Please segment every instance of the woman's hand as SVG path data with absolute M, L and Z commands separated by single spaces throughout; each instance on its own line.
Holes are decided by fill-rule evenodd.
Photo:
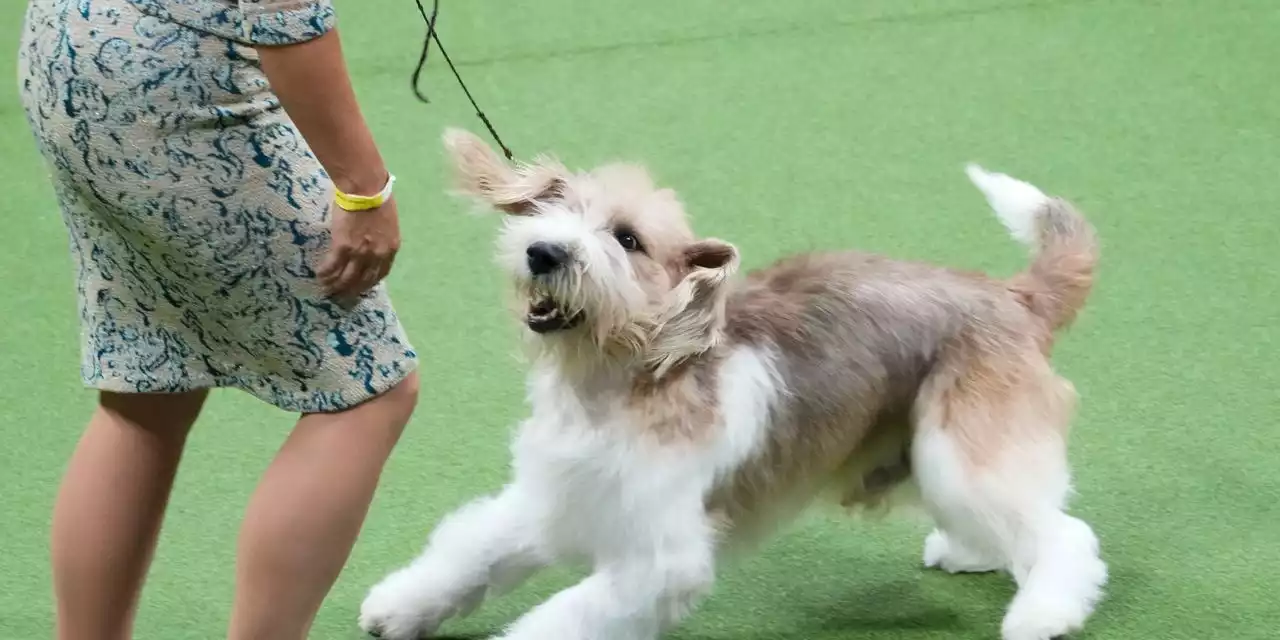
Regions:
M 384 279 L 390 271 L 401 242 L 395 198 L 391 196 L 380 208 L 351 212 L 333 204 L 330 215 L 331 242 L 328 254 L 316 273 L 330 296 L 351 300 L 367 292 Z

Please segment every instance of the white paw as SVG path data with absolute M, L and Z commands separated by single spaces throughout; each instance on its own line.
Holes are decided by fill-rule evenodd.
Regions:
M 982 573 L 1003 569 L 1003 563 L 997 559 L 985 556 L 981 553 L 963 547 L 940 530 L 933 530 L 926 539 L 924 546 L 923 561 L 925 568 L 939 568 L 950 573 Z
M 1056 602 L 1044 601 L 1036 602 L 1015 600 L 1002 625 L 1002 640 L 1054 640 L 1081 629 L 1088 614 L 1087 607 L 1073 606 L 1061 601 Z
M 359 625 L 365 632 L 386 640 L 415 640 L 432 635 L 444 621 L 451 617 L 468 615 L 482 602 L 485 592 L 484 587 L 473 589 L 459 597 L 450 597 L 456 590 L 445 584 L 441 584 L 410 566 L 392 573 L 371 589 L 361 606 Z

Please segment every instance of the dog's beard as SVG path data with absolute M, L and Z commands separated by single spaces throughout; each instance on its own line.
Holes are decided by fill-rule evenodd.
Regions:
M 538 334 L 557 333 L 574 329 L 581 325 L 586 315 L 586 302 L 582 293 L 582 276 L 580 272 L 570 270 L 536 277 L 524 283 L 524 294 L 527 304 L 524 320 L 529 329 Z
M 578 358 L 594 351 L 598 355 L 617 356 L 638 353 L 651 322 L 642 310 L 637 310 L 625 292 L 625 287 L 609 280 L 610 274 L 595 274 L 582 268 L 569 268 L 549 274 L 517 282 L 525 304 L 523 321 L 530 330 L 542 338 L 557 338 L 550 341 L 542 340 L 544 347 L 572 349 Z

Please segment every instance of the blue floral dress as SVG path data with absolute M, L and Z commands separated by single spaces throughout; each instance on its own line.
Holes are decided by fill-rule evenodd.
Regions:
M 172 392 L 234 386 L 288 411 L 323 412 L 347 409 L 396 385 L 416 367 L 417 357 L 381 284 L 350 309 L 326 299 L 314 276 L 327 248 L 332 184 L 273 94 L 257 62 L 254 45 L 295 43 L 319 36 L 334 26 L 334 12 L 329 0 L 30 0 L 20 44 L 19 84 L 29 122 L 48 165 L 70 240 L 82 328 L 82 379 L 88 387 L 117 392 Z

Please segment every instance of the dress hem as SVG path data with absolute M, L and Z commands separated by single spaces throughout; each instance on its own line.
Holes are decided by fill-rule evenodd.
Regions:
M 157 390 L 143 391 L 119 377 L 101 377 L 93 381 L 81 380 L 84 387 L 92 390 L 123 394 L 153 394 L 160 395 L 177 394 L 203 390 L 232 389 L 244 392 L 257 399 L 284 411 L 303 414 L 317 414 L 338 413 L 355 408 L 388 392 L 403 382 L 419 369 L 419 359 L 413 358 L 399 362 L 396 374 L 381 377 L 372 387 L 372 392 L 363 386 L 357 391 L 280 393 L 270 390 L 269 386 L 253 387 L 229 378 L 217 377 L 194 380 L 189 379 Z

